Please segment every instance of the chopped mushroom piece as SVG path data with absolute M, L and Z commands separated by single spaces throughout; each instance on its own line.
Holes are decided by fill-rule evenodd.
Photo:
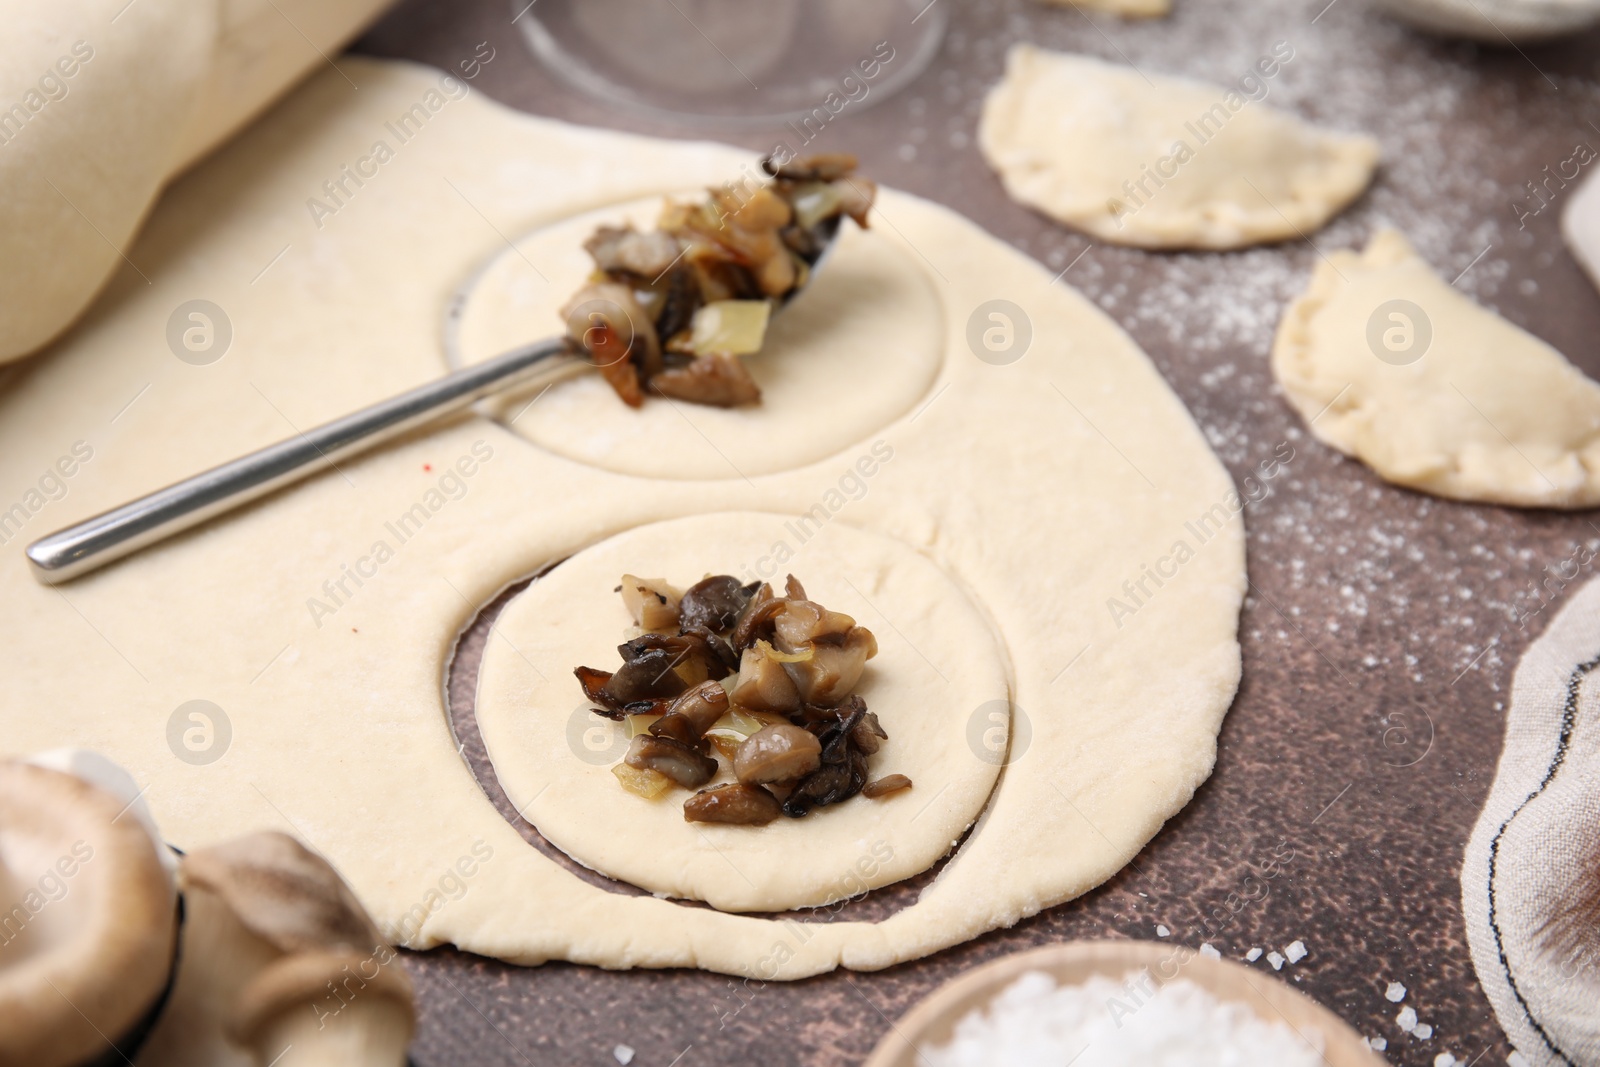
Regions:
M 710 576 L 690 587 L 683 596 L 680 607 L 681 626 L 686 630 L 701 630 L 720 634 L 735 624 L 749 599 L 758 589 L 743 587 L 732 575 Z
M 709 781 L 716 773 L 718 766 L 715 760 L 682 742 L 649 734 L 643 734 L 634 738 L 625 757 L 626 764 L 634 769 L 655 771 L 688 788 L 697 788 Z
M 734 760 L 734 772 L 740 782 L 750 784 L 795 781 L 811 773 L 820 765 L 821 745 L 816 736 L 802 727 L 788 724 L 766 726 L 746 740 L 738 747 Z
M 829 723 L 822 724 L 819 736 L 822 745 L 821 766 L 797 784 L 783 803 L 784 813 L 791 817 L 803 816 L 813 807 L 838 803 L 856 795 L 865 783 L 867 756 L 852 744 L 852 733 L 866 713 L 865 704 L 853 697 L 848 714 Z
M 831 181 L 853 172 L 857 164 L 856 157 L 846 153 L 826 153 L 781 163 L 771 158 L 764 160 L 762 166 L 767 173 L 777 178 L 798 182 Z
M 779 164 L 769 158 L 763 165 L 773 181 L 753 188 L 714 188 L 703 203 L 666 202 L 653 232 L 603 225 L 583 244 L 597 267 L 588 284 L 561 310 L 573 346 L 586 354 L 625 403 L 639 408 L 648 393 L 715 406 L 737 406 L 759 402 L 760 387 L 735 357 L 759 351 L 765 338 L 768 315 L 803 287 L 846 216 L 864 227 L 876 193 L 875 183 L 854 176 L 854 156 L 834 154 Z
M 772 646 L 764 641 L 757 641 L 754 645 L 744 651 L 740 666 L 738 684 L 731 695 L 736 704 L 759 711 L 790 712 L 797 711 L 801 703 L 800 692 L 786 669 L 787 665 L 779 660 Z
M 862 787 L 862 796 L 874 799 L 908 789 L 912 787 L 912 780 L 906 775 L 895 773 L 868 783 Z
M 728 712 L 730 705 L 728 693 L 720 682 L 709 680 L 689 690 L 674 700 L 668 711 L 668 718 L 675 716 L 684 718 L 696 739 L 700 738 Z
M 618 590 L 635 624 L 647 632 L 659 633 L 677 628 L 681 593 L 663 580 L 638 578 L 632 575 L 624 575 Z
M 569 338 L 584 348 L 597 368 L 623 401 L 633 407 L 641 407 L 644 397 L 641 380 L 646 380 L 661 368 L 660 344 L 648 317 L 627 285 L 603 282 L 589 285 L 578 291 L 561 310 Z
M 791 574 L 780 597 L 765 583 L 743 583 L 729 575 L 706 576 L 680 594 L 664 580 L 625 575 L 618 588 L 636 622 L 671 620 L 662 632 L 645 632 L 617 647 L 623 663 L 614 673 L 580 666 L 574 672 L 597 714 L 626 721 L 630 745 L 624 760 L 612 770 L 625 790 L 651 799 L 675 784 L 692 789 L 712 783 L 722 769 L 715 755 L 724 756 L 737 782 L 702 791 L 684 805 L 687 820 L 762 825 L 781 813 L 794 818 L 865 792 L 878 797 L 911 786 L 908 777 L 891 774 L 868 784 L 868 762 L 889 735 L 854 689 L 877 648 L 873 634 L 848 615 L 822 607 Z
M 685 821 L 747 825 L 764 825 L 777 819 L 782 813 L 782 806 L 773 795 L 757 785 L 735 783 L 700 792 L 684 803 Z
M 631 226 L 621 227 L 600 227 L 584 245 L 600 271 L 607 273 L 622 272 L 646 279 L 652 279 L 670 268 L 680 252 L 677 242 L 671 235 L 659 231 L 640 233 Z
M 652 388 L 660 395 L 688 402 L 727 407 L 756 403 L 760 397 L 760 387 L 743 364 L 730 355 L 713 353 L 697 356 L 682 366 L 671 366 L 652 379 Z
M 858 683 L 865 669 L 866 661 L 876 655 L 877 648 L 874 636 L 864 628 L 854 627 L 847 634 L 843 644 L 816 643 L 811 649 L 812 655 L 804 660 L 784 663 L 784 669 L 794 683 L 803 703 L 831 706 L 839 703 Z

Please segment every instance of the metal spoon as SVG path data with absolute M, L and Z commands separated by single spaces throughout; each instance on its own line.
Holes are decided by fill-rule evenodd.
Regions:
M 41 538 L 25 549 L 36 579 L 51 585 L 67 581 L 282 488 L 443 416 L 461 410 L 491 394 L 514 387 L 543 387 L 594 367 L 563 338 L 553 338 L 519 348 L 226 463 Z M 824 244 L 808 275 L 808 284 L 836 244 L 837 219 L 819 225 Z M 799 293 L 798 289 L 784 296 L 779 307 L 787 306 Z

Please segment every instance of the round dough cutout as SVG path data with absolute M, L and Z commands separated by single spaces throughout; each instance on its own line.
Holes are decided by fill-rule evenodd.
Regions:
M 736 479 L 794 469 L 835 454 L 869 437 L 907 412 L 929 391 L 944 359 L 944 327 L 940 301 L 920 264 L 883 229 L 862 231 L 847 220 L 834 247 L 806 289 L 773 316 L 762 352 L 744 359 L 764 394 L 758 405 L 724 410 L 651 396 L 642 409 L 627 408 L 596 373 L 582 374 L 552 387 L 544 395 L 511 393 L 486 402 L 492 415 L 524 438 L 563 457 L 623 474 L 672 479 Z M 663 200 L 654 196 L 581 214 L 532 231 L 491 260 L 458 291 L 445 342 L 453 365 L 472 365 L 560 330 L 559 308 L 584 284 L 594 266 L 582 244 L 598 226 L 630 222 L 642 231 L 653 228 Z M 679 199 L 703 197 L 696 191 Z
M 477 720 L 497 777 L 513 804 L 551 843 L 587 867 L 660 895 L 704 901 L 721 910 L 774 912 L 823 905 L 921 873 L 945 855 L 984 809 L 1000 768 L 969 744 L 969 723 L 977 710 L 1008 695 L 1007 674 L 991 628 L 961 590 L 931 562 L 902 543 L 833 522 L 810 533 L 787 566 L 819 603 L 851 615 L 875 634 L 880 648 L 857 689 L 890 736 L 870 763 L 870 777 L 906 773 L 914 787 L 878 800 L 860 797 L 760 827 L 686 823 L 681 806 L 691 792 L 677 787 L 650 801 L 623 791 L 611 769 L 627 750 L 626 726 L 592 714 L 572 672 L 580 664 L 611 670 L 632 622 L 614 589 L 623 573 L 663 577 L 683 589 L 710 572 L 745 576 L 779 539 L 795 545 L 804 519 L 763 513 L 724 513 L 665 521 L 634 528 L 577 553 L 539 579 L 504 609 L 485 648 L 477 691 Z M 725 761 L 715 784 L 732 780 Z

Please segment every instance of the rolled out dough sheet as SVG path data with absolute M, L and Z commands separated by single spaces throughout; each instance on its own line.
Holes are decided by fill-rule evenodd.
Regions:
M 558 958 L 610 967 L 687 966 L 786 980 L 842 966 L 868 970 L 919 957 L 1074 897 L 1115 873 L 1191 796 L 1213 767 L 1216 734 L 1240 678 L 1237 620 L 1244 584 L 1242 524 L 1230 481 L 1179 402 L 1131 340 L 1074 291 L 959 216 L 908 195 L 886 191 L 873 235 L 922 272 L 937 299 L 942 358 L 921 402 L 830 454 L 759 474 L 670 481 L 615 473 L 563 457 L 471 415 L 350 464 L 59 590 L 36 585 L 24 566 L 24 543 L 59 526 L 443 372 L 442 323 L 451 294 L 514 236 L 603 205 L 718 182 L 752 161 L 736 150 L 580 129 L 516 114 L 477 97 L 442 97 L 438 71 L 346 58 L 339 73 L 318 75 L 246 135 L 175 184 L 135 248 L 146 279 L 126 269 L 70 336 L 14 377 L 0 396 L 0 664 L 4 749 L 17 754 L 70 743 L 98 748 L 131 769 L 173 843 L 193 848 L 262 827 L 293 831 L 329 858 L 386 929 L 418 949 L 442 943 L 524 964 Z M 731 511 L 802 515 L 897 542 L 938 569 L 990 626 L 1020 736 L 976 827 L 916 903 L 881 922 L 787 923 L 609 892 L 580 880 L 526 844 L 497 814 L 458 755 L 442 705 L 447 660 L 459 631 L 504 585 L 608 537 L 666 519 Z M 210 300 L 228 321 L 230 345 L 214 363 L 184 362 L 169 348 L 168 323 L 191 300 Z M 804 545 L 780 540 L 731 569 L 803 570 Z M 347 166 L 367 173 L 326 213 L 307 206 Z M 402 142 L 387 125 L 420 103 L 430 117 Z M 995 722 L 989 701 L 967 712 L 974 745 Z M 1144 590 L 1130 611 L 1110 609 L 1128 581 Z

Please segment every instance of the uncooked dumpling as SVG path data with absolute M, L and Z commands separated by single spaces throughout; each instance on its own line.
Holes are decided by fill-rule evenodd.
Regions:
M 1080 9 L 1105 11 L 1126 18 L 1159 18 L 1169 14 L 1171 9 L 1170 0 L 1044 0 L 1044 2 L 1060 6 L 1072 6 Z
M 1235 86 L 1223 87 L 1169 77 L 1147 77 L 1134 69 L 1018 44 L 1009 54 L 1006 74 L 987 97 L 979 131 L 980 147 L 1014 199 L 1108 242 L 1145 247 L 1228 249 L 1301 236 L 1315 231 L 1363 191 L 1371 179 L 1380 150 L 1371 137 L 1324 132 L 1264 104 L 1282 65 L 1294 57 L 1292 46 L 1280 41 Z
M 1522 506 L 1580 508 L 1600 502 L 1600 388 L 1546 343 L 1477 305 L 1438 278 L 1398 231 L 1380 230 L 1363 253 L 1336 251 L 1317 266 L 1307 292 L 1290 306 L 1279 327 L 1271 362 L 1279 383 L 1319 439 L 1365 462 L 1389 481 L 1447 497 Z

